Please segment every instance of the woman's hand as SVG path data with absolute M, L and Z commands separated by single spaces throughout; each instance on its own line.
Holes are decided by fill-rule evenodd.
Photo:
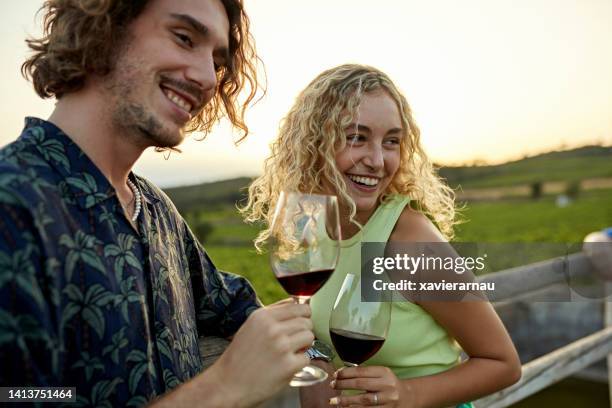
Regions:
M 341 395 L 330 399 L 330 404 L 345 407 L 368 407 L 375 406 L 389 408 L 416 408 L 415 396 L 408 384 L 399 380 L 396 376 L 389 368 L 380 366 L 372 366 L 370 367 L 349 367 L 338 370 L 334 375 L 335 379 L 330 384 L 335 390 L 362 390 L 366 393 L 355 395 Z

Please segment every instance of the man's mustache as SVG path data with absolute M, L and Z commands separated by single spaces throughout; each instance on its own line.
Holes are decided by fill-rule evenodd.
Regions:
M 199 86 L 183 81 L 172 78 L 162 75 L 160 75 L 160 84 L 166 84 L 193 97 L 196 102 L 196 106 L 193 107 L 193 110 L 200 110 L 203 104 L 204 98 L 204 92 Z

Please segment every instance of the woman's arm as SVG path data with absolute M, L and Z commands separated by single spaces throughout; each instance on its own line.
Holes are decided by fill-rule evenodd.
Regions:
M 518 381 L 521 374 L 521 364 L 513 344 L 505 328 L 490 303 L 486 301 L 434 301 L 428 300 L 417 302 L 426 311 L 458 342 L 469 357 L 467 361 L 442 373 L 405 380 L 398 380 L 391 371 L 382 367 L 361 367 L 342 370 L 338 375 L 335 385 L 336 389 L 361 389 L 370 391 L 366 394 L 349 397 L 339 397 L 338 401 L 343 407 L 356 403 L 360 405 L 372 405 L 375 393 L 378 404 L 399 407 L 442 407 L 473 400 L 506 387 Z M 444 239 L 430 221 L 423 215 L 407 207 L 402 214 L 390 239 L 397 242 L 435 242 L 444 243 Z
M 445 406 L 449 404 L 470 401 L 497 391 L 513 384 L 519 380 L 521 375 L 521 364 L 515 349 L 502 323 L 490 303 L 482 301 L 472 301 L 470 302 L 424 302 L 420 305 L 443 327 L 455 338 L 469 357 L 467 361 L 449 370 L 436 375 L 417 378 L 403 381 L 404 386 L 414 391 L 416 407 L 430 407 Z

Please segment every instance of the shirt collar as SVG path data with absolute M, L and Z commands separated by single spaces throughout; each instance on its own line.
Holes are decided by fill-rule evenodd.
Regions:
M 146 204 L 151 205 L 157 204 L 160 200 L 158 194 L 148 181 L 140 177 L 136 176 L 131 173 L 130 177 L 134 182 L 139 189 L 141 193 L 143 199 Z
M 26 143 L 32 143 L 41 155 L 58 174 L 63 178 L 63 182 L 60 186 L 72 195 L 81 208 L 88 209 L 116 195 L 116 191 L 107 179 L 86 154 L 60 129 L 52 123 L 38 118 L 29 117 L 25 118 L 25 127 L 20 138 Z
M 26 117 L 25 124 L 21 137 L 26 143 L 31 142 L 44 158 L 63 178 L 66 188 L 74 197 L 81 208 L 88 209 L 116 195 L 116 191 L 105 176 L 84 152 L 62 130 L 52 123 L 38 118 Z M 147 181 L 130 172 L 128 176 L 141 192 L 144 202 L 149 205 L 158 204 L 159 198 Z

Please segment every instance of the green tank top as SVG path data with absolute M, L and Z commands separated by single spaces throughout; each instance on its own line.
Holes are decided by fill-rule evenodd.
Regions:
M 392 306 L 391 321 L 387 338 L 382 347 L 375 355 L 363 364 L 389 367 L 401 379 L 430 375 L 447 370 L 460 362 L 461 348 L 453 338 L 424 310 L 413 302 L 394 302 Z M 347 273 L 361 274 L 361 242 L 387 242 L 402 211 L 409 201 L 407 196 L 394 196 L 391 200 L 379 206 L 361 231 L 349 239 L 342 241 L 342 249 L 337 267 L 326 284 L 311 298 L 312 318 L 316 337 L 332 346 L 329 332 L 329 319 L 333 303 Z M 341 360 L 336 357 L 334 364 L 338 367 L 342 366 Z

